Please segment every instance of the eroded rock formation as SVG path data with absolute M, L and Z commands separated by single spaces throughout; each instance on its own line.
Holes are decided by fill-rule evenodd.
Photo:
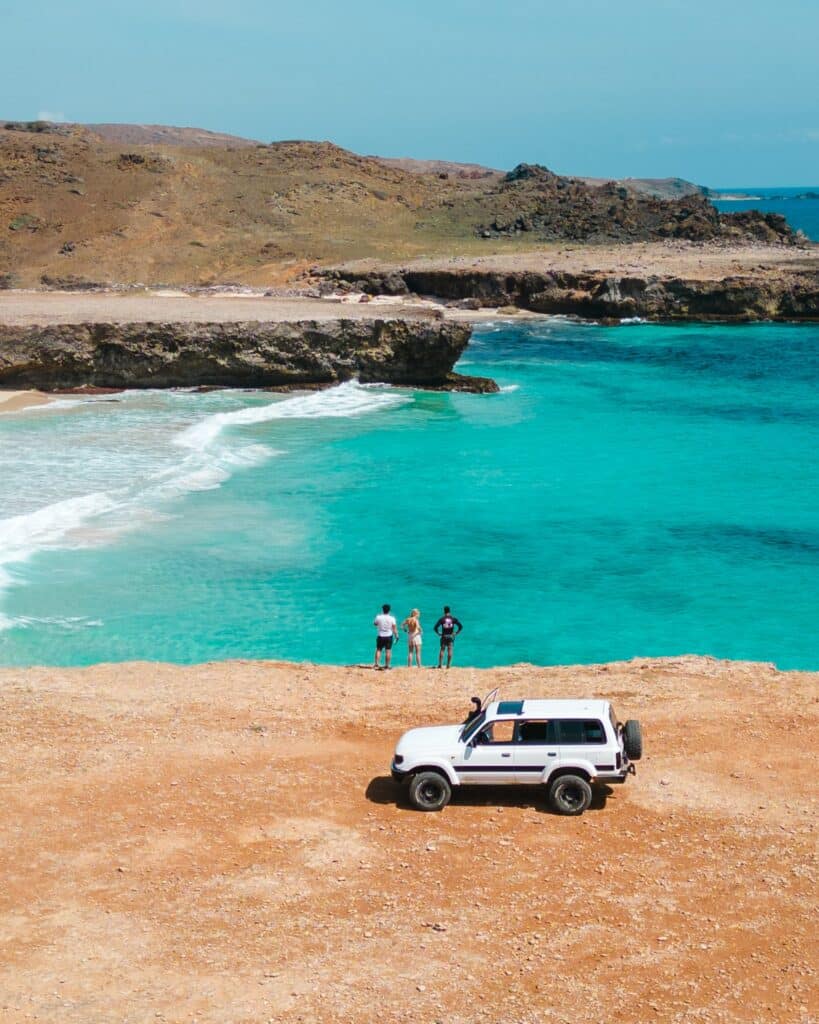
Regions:
M 509 305 L 544 314 L 570 314 L 594 319 L 640 316 L 656 320 L 700 320 L 819 319 L 819 274 L 813 271 L 761 276 L 731 276 L 716 281 L 653 276 L 622 276 L 604 272 L 526 271 L 506 273 L 489 269 L 410 269 L 368 272 L 340 269 L 329 271 L 329 280 L 347 282 L 371 294 L 411 292 L 447 300 L 473 300 L 475 306 L 497 307 Z
M 592 185 L 581 179 L 557 175 L 540 165 L 520 164 L 506 175 L 485 197 L 485 205 L 494 209 L 494 217 L 476 224 L 476 234 L 487 239 L 525 235 L 547 241 L 570 240 L 589 242 L 676 239 L 699 242 L 716 240 L 741 243 L 756 242 L 779 245 L 796 245 L 801 241 L 783 216 L 752 210 L 722 215 L 705 196 L 695 191 L 672 198 L 662 198 L 614 181 Z
M 34 387 L 47 390 L 87 387 L 139 388 L 207 385 L 245 387 L 329 386 L 354 377 L 364 382 L 378 382 L 456 390 L 491 391 L 497 387 L 489 380 L 452 374 L 452 368 L 468 343 L 471 332 L 470 326 L 440 320 L 408 319 L 271 322 L 145 323 L 89 323 L 46 326 L 0 326 L 0 387 Z

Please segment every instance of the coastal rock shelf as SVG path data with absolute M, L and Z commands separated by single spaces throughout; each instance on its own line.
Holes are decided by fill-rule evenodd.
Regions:
M 739 275 L 707 280 L 678 277 L 616 275 L 608 272 L 530 271 L 505 271 L 494 269 L 365 269 L 336 268 L 326 273 L 332 279 L 373 295 L 411 293 L 447 300 L 473 300 L 476 306 L 490 307 L 511 305 L 537 313 L 573 315 L 595 319 L 639 316 L 654 320 L 692 321 L 723 320 L 819 320 L 819 272 L 812 270 L 789 274 Z
M 466 324 L 418 318 L 370 319 L 353 318 L 337 320 L 184 322 L 106 322 L 0 325 L 0 386 L 54 390 L 86 387 L 145 388 L 209 385 L 231 387 L 274 387 L 329 386 L 355 377 L 364 382 L 377 382 L 451 390 L 497 391 L 493 381 L 454 374 L 451 369 L 468 344 L 472 329 Z

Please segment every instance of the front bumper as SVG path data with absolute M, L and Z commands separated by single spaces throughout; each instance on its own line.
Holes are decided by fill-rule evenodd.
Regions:
M 394 782 L 401 783 L 405 782 L 407 780 L 408 776 L 407 772 L 400 766 L 395 764 L 395 759 L 392 760 L 390 767 L 390 773 Z

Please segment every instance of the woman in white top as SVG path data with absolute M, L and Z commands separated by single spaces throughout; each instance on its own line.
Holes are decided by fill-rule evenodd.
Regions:
M 420 622 L 420 611 L 417 609 L 413 609 L 410 614 L 402 623 L 402 628 L 408 635 L 408 667 L 412 667 L 413 652 L 414 654 L 417 667 L 421 668 L 422 628 Z

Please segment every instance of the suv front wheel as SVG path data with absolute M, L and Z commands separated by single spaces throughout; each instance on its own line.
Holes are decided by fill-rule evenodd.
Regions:
M 448 803 L 451 796 L 451 787 L 449 782 L 440 772 L 430 771 L 423 771 L 413 776 L 409 785 L 409 798 L 412 805 L 417 809 L 423 811 L 441 811 Z
M 586 779 L 576 775 L 563 775 L 554 780 L 550 785 L 548 794 L 551 807 L 558 813 L 564 815 L 580 815 L 588 808 L 592 799 L 592 789 Z

